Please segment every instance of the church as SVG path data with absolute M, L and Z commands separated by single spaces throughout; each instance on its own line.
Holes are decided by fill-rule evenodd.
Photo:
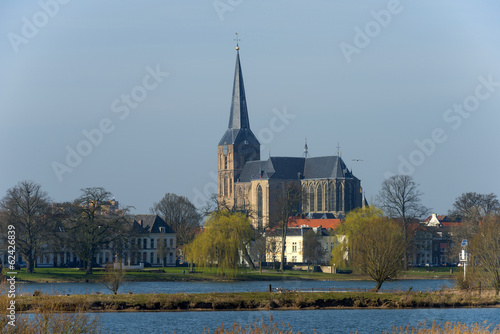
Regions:
M 351 173 L 340 156 L 308 157 L 306 144 L 304 157 L 270 157 L 266 160 L 261 160 L 260 151 L 260 144 L 250 127 L 244 86 L 239 54 L 239 46 L 236 46 L 236 62 L 228 128 L 222 137 L 218 145 L 218 202 L 220 208 L 224 207 L 236 211 L 252 211 L 251 217 L 254 227 L 261 229 L 269 224 L 269 220 L 276 208 L 276 201 L 284 192 L 286 187 L 291 185 L 301 190 L 302 194 L 299 212 L 303 216 L 313 218 L 343 218 L 347 212 L 361 206 L 364 202 L 360 180 Z

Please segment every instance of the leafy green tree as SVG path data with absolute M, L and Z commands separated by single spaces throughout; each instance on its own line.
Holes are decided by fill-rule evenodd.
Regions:
M 41 186 L 32 181 L 22 181 L 12 188 L 8 189 L 6 195 L 0 202 L 0 206 L 3 212 L 2 217 L 2 230 L 6 231 L 9 224 L 14 225 L 16 230 L 16 249 L 22 256 L 26 263 L 26 269 L 28 273 L 33 273 L 36 259 L 45 245 L 46 237 L 51 228 L 48 219 L 50 207 L 50 200 L 46 192 L 42 190 Z
M 212 213 L 209 217 L 202 232 L 198 234 L 188 248 L 188 258 L 193 261 L 198 265 L 208 267 L 217 266 L 218 274 L 225 275 L 228 270 L 235 272 L 241 262 L 242 248 L 253 238 L 253 231 L 249 219 L 244 215 L 240 213 L 232 213 L 228 211 L 220 211 Z
M 349 258 L 349 264 L 351 268 L 369 276 L 376 282 L 375 291 L 378 291 L 382 285 L 386 280 L 395 278 L 402 269 L 402 260 L 404 259 L 406 251 L 406 244 L 403 237 L 401 227 L 395 221 L 384 217 L 382 211 L 372 206 L 362 208 L 358 208 L 348 213 L 345 220 L 339 228 L 338 233 L 345 235 L 344 242 L 338 244 L 335 248 L 340 247 L 341 251 L 347 249 Z M 334 250 L 332 256 L 338 255 L 338 250 Z

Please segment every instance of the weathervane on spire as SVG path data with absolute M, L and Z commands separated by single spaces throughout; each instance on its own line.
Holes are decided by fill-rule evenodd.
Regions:
M 305 158 L 309 157 L 308 156 L 308 151 L 307 138 L 305 138 L 304 153 Z
M 340 157 L 341 155 L 340 148 L 340 144 L 338 141 L 337 150 L 337 156 Z
M 239 50 L 239 40 L 240 40 L 237 32 L 235 33 L 236 37 L 234 40 L 237 42 L 236 50 Z

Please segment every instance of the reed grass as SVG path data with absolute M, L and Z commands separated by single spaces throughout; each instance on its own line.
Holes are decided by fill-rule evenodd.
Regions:
M 7 285 L 5 281 L 0 283 L 0 333 L 5 334 L 42 334 L 46 333 L 75 334 L 91 334 L 102 333 L 98 316 L 85 313 L 81 310 L 77 310 L 73 313 L 62 313 L 66 310 L 59 304 L 55 303 L 41 303 L 44 297 L 40 294 L 32 300 L 33 306 L 37 311 L 37 313 L 27 314 L 22 314 L 17 304 L 14 325 L 8 324 L 12 319 L 8 317 L 7 308 L 12 299 L 8 297 L 7 291 Z M 16 296 L 16 304 L 19 297 Z
M 500 324 L 493 327 L 485 322 L 481 323 L 465 324 L 458 322 L 446 322 L 442 324 L 434 320 L 430 326 L 427 321 L 414 327 L 409 325 L 399 327 L 393 326 L 392 331 L 383 331 L 384 334 L 500 334 Z M 294 331 L 289 324 L 279 324 L 273 321 L 272 315 L 270 315 L 269 324 L 261 320 L 245 326 L 240 325 L 235 322 L 230 328 L 225 328 L 223 324 L 213 331 L 204 329 L 201 333 L 204 334 L 302 334 L 306 332 Z M 314 329 L 312 333 L 317 333 Z
M 493 326 L 485 321 L 482 323 L 465 324 L 458 322 L 446 322 L 442 324 L 433 320 L 431 325 L 429 327 L 427 321 L 414 327 L 408 325 L 405 327 L 397 327 L 393 326 L 392 331 L 383 333 L 387 334 L 436 334 L 500 334 L 500 324 Z

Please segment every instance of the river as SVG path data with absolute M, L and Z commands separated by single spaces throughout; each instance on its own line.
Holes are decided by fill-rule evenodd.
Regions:
M 234 322 L 244 325 L 263 320 L 269 323 L 269 315 L 273 316 L 274 322 L 280 324 L 289 324 L 294 331 L 313 333 L 314 329 L 318 333 L 354 333 L 357 329 L 359 333 L 378 333 L 391 330 L 393 325 L 398 327 L 407 325 L 416 326 L 420 323 L 424 323 L 428 318 L 428 323 L 432 325 L 432 320 L 443 323 L 447 321 L 459 322 L 467 324 L 486 321 L 494 326 L 500 323 L 500 310 L 496 308 L 461 308 L 457 309 L 349 309 L 271 311 L 225 311 L 181 312 L 98 313 L 91 316 L 99 316 L 104 331 L 108 333 L 175 333 L 179 334 L 190 333 L 202 333 L 204 328 L 212 332 L 222 324 L 228 329 Z
M 372 281 L 354 281 L 350 280 L 342 281 L 321 281 L 299 280 L 282 280 L 280 281 L 247 281 L 225 282 L 126 282 L 121 285 L 118 292 L 123 293 L 131 292 L 135 294 L 144 293 L 200 293 L 223 292 L 244 292 L 267 291 L 270 283 L 274 290 L 278 288 L 290 290 L 326 291 L 330 290 L 334 291 L 357 290 L 363 291 L 373 289 L 376 284 Z M 103 293 L 107 294 L 112 293 L 101 283 L 26 283 L 19 286 L 19 292 L 23 294 L 33 294 L 34 290 L 39 290 L 47 294 L 84 294 Z M 434 280 L 398 280 L 384 283 L 382 287 L 382 291 L 407 291 L 411 288 L 414 291 L 434 291 L 443 288 L 450 288 L 455 283 L 451 280 L 436 279 Z

